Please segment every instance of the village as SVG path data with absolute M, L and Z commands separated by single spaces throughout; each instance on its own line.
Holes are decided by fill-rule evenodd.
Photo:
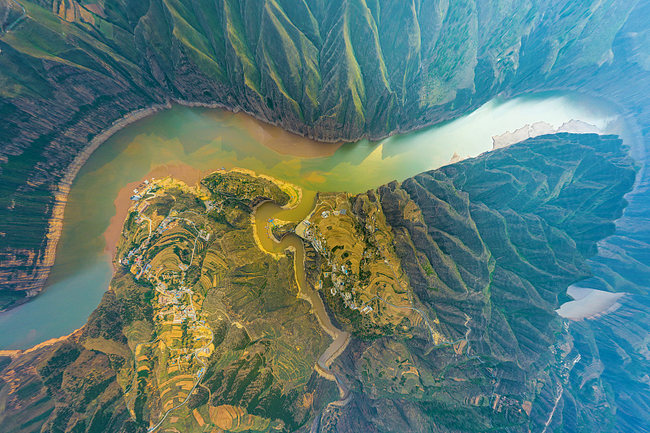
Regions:
M 316 284 L 317 289 L 323 291 L 332 299 L 336 299 L 348 310 L 357 311 L 369 322 L 378 327 L 386 325 L 399 328 L 404 332 L 412 325 L 419 325 L 423 320 L 429 323 L 425 316 L 412 306 L 407 279 L 396 257 L 392 244 L 392 238 L 380 210 L 372 203 L 365 203 L 365 215 L 363 221 L 350 211 L 350 202 L 345 194 L 322 194 L 313 213 L 296 227 L 296 233 L 311 244 L 323 259 L 321 270 L 321 277 Z
M 156 292 L 152 301 L 155 314 L 154 319 L 158 337 L 150 346 L 151 351 L 156 349 L 165 355 L 156 357 L 167 361 L 163 377 L 168 378 L 168 389 L 176 389 L 175 393 L 167 393 L 162 406 L 167 413 L 185 403 L 205 372 L 206 361 L 213 352 L 213 332 L 201 316 L 202 296 L 194 291 L 188 281 L 188 271 L 192 265 L 199 242 L 208 243 L 212 234 L 188 217 L 199 214 L 193 211 L 187 211 L 180 214 L 173 209 L 165 216 L 158 215 L 156 205 L 152 206 L 152 200 L 167 193 L 167 189 L 179 186 L 168 178 L 158 181 L 153 179 L 144 181 L 134 192 L 132 214 L 133 225 L 129 234 L 132 240 L 130 249 L 124 251 L 118 261 L 140 284 L 151 285 Z M 136 354 L 136 370 L 140 376 L 146 376 L 150 373 L 152 357 L 140 347 Z M 182 260 L 174 246 L 179 242 L 168 242 L 168 238 L 182 241 L 192 249 L 188 259 Z M 204 203 L 207 212 L 214 204 L 205 198 Z M 173 386 L 175 378 L 179 378 L 177 386 Z

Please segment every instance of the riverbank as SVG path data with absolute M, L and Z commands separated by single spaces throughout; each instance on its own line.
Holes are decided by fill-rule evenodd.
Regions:
M 103 235 L 106 245 L 104 251 L 113 259 L 121 235 L 124 222 L 133 203 L 131 199 L 134 189 L 143 183 L 145 179 L 171 177 L 181 181 L 190 186 L 194 186 L 198 184 L 202 178 L 208 174 L 187 164 L 178 164 L 157 166 L 136 182 L 130 182 L 120 189 L 114 201 L 115 212 L 111 218 L 109 225 L 104 232 Z
M 104 251 L 113 258 L 121 235 L 124 222 L 133 203 L 131 199 L 134 189 L 148 179 L 170 177 L 181 181 L 190 186 L 198 185 L 201 179 L 216 171 L 203 171 L 189 165 L 180 164 L 158 166 L 149 172 L 144 177 L 137 181 L 129 183 L 119 190 L 118 194 L 114 201 L 115 213 L 111 218 L 109 225 L 103 234 L 106 246 Z M 290 201 L 280 208 L 290 210 L 296 208 L 302 201 L 303 195 L 302 188 L 292 184 L 267 175 L 258 174 L 251 170 L 239 168 L 228 170 L 266 179 L 276 184 L 290 196 Z M 253 232 L 256 244 L 261 250 L 278 258 L 285 254 L 268 251 L 262 243 L 255 228 Z M 251 215 L 251 225 L 255 227 L 255 210 L 260 206 L 270 201 L 263 201 L 256 205 Z
M 213 104 L 193 102 L 184 100 L 173 99 L 172 102 L 186 107 L 203 108 L 226 111 L 233 114 L 233 118 L 245 129 L 251 133 L 252 137 L 270 149 L 282 155 L 306 158 L 331 157 L 346 141 L 342 140 L 330 141 L 320 141 L 299 132 L 284 129 L 280 124 L 271 122 L 267 119 L 254 113 L 241 110 L 236 110 L 221 104 Z
M 339 390 L 340 398 L 337 403 L 346 404 L 349 392 L 346 386 L 330 369 L 331 364 L 346 350 L 351 338 L 350 333 L 336 328 L 332 322 L 320 296 L 307 280 L 305 272 L 305 252 L 302 238 L 294 233 L 288 233 L 279 241 L 269 229 L 266 233 L 277 249 L 270 251 L 265 247 L 261 239 L 263 231 L 262 226 L 266 227 L 267 216 L 271 216 L 274 210 L 276 214 L 283 211 L 295 209 L 299 206 L 300 201 L 293 203 L 293 206 L 286 205 L 281 207 L 270 201 L 266 201 L 256 206 L 251 216 L 255 241 L 260 250 L 277 258 L 287 251 L 291 251 L 294 257 L 294 277 L 297 283 L 299 291 L 298 296 L 306 301 L 311 305 L 311 309 L 322 329 L 332 338 L 332 342 L 318 359 L 314 367 L 315 371 L 322 377 L 336 383 Z M 304 215 L 297 219 L 290 222 L 302 222 Z M 264 176 L 267 180 L 275 181 L 277 180 L 269 176 Z M 313 207 L 309 211 L 310 215 L 314 211 Z M 290 184 L 282 182 L 285 187 Z M 264 212 L 268 208 L 271 212 Z
M 33 352 L 39 349 L 53 345 L 57 343 L 62 342 L 70 338 L 76 337 L 80 335 L 85 325 L 68 334 L 60 337 L 49 339 L 24 350 L 0 350 L 0 357 L 7 356 L 13 358 L 25 354 Z
M 575 300 L 564 303 L 556 312 L 562 317 L 574 321 L 579 321 L 587 319 L 594 319 L 615 311 L 620 305 L 617 301 L 627 293 L 615 293 L 599 290 L 574 286 L 570 286 L 567 290 L 567 294 Z
M 242 113 L 236 114 L 220 110 L 192 109 L 175 104 L 170 108 L 129 126 L 96 150 L 74 180 L 65 209 L 64 229 L 56 249 L 56 259 L 41 295 L 0 317 L 0 329 L 7 329 L 1 347 L 23 349 L 44 340 L 68 333 L 84 323 L 101 298 L 110 280 L 111 266 L 104 235 L 110 225 L 109 244 L 119 238 L 123 222 L 119 216 L 110 221 L 116 212 L 115 199 L 126 184 L 147 179 L 147 174 L 158 168 L 158 178 L 170 173 L 190 183 L 215 169 L 241 167 L 288 181 L 303 188 L 303 204 L 297 210 L 273 216 L 271 227 L 280 220 L 299 220 L 309 213 L 310 198 L 317 191 L 344 191 L 354 195 L 395 179 L 402 180 L 421 172 L 449 164 L 452 155 L 475 156 L 492 148 L 491 137 L 542 120 L 557 126 L 576 118 L 600 126 L 613 115 L 599 108 L 594 111 L 582 103 L 562 96 L 553 96 L 546 99 L 530 99 L 488 104 L 470 115 L 457 121 L 410 135 L 388 139 L 381 143 L 362 142 L 345 145 L 331 157 L 308 158 L 288 157 L 277 152 L 273 141 L 296 137 L 273 132 L 273 127 L 263 125 L 267 142 L 261 143 L 252 129 L 256 121 Z M 72 312 L 66 305 L 66 298 L 78 300 L 78 307 Z M 123 216 L 130 205 L 129 195 L 121 199 Z M 264 233 L 263 244 L 275 249 Z
M 237 128 L 248 132 L 252 138 L 280 155 L 288 155 L 301 158 L 318 158 L 332 156 L 344 143 L 340 141 L 331 143 L 319 142 L 282 129 L 261 119 L 253 118 L 247 113 L 237 110 L 233 111 L 219 104 L 205 104 L 182 100 L 170 99 L 167 103 L 154 105 L 131 112 L 116 121 L 106 130 L 93 138 L 85 149 L 76 156 L 53 191 L 54 201 L 51 214 L 48 220 L 45 245 L 41 250 L 31 273 L 32 288 L 28 291 L 23 303 L 28 302 L 45 288 L 52 267 L 56 258 L 56 252 L 62 231 L 65 211 L 71 187 L 81 169 L 91 156 L 101 145 L 118 132 L 130 125 L 161 111 L 169 109 L 175 104 L 187 107 L 196 107 L 215 109 L 215 113 L 227 113 L 231 116 L 228 120 Z M 125 204 L 130 196 L 124 198 L 125 191 L 130 191 L 137 182 L 131 182 L 123 188 L 115 199 L 116 213 L 113 217 L 105 235 L 106 243 L 106 252 L 112 253 L 119 238 L 124 215 L 128 208 Z M 202 171 L 185 164 L 164 165 L 153 168 L 149 174 L 140 180 L 153 176 L 157 177 L 172 176 L 189 184 L 193 184 L 212 171 Z
M 266 147 L 282 155 L 296 156 L 300 158 L 317 158 L 331 156 L 344 143 L 319 143 L 282 130 L 277 127 L 259 122 L 243 113 L 232 113 L 232 120 L 252 135 L 254 139 Z M 115 213 L 111 218 L 109 225 L 103 235 L 106 243 L 105 252 L 113 256 L 121 233 L 123 223 L 132 203 L 130 199 L 133 189 L 142 183 L 145 179 L 160 178 L 169 176 L 182 181 L 189 185 L 197 185 L 202 178 L 217 170 L 202 170 L 188 164 L 179 163 L 159 165 L 155 167 L 139 180 L 127 184 L 120 189 L 114 201 Z M 270 180 L 290 195 L 291 199 L 283 208 L 290 209 L 299 204 L 302 200 L 303 195 L 302 188 L 274 177 L 239 167 L 232 167 L 231 170 Z M 180 101 L 174 101 L 180 105 L 205 108 L 219 108 Z M 291 140 L 299 140 L 299 146 Z
M 56 251 L 63 227 L 65 209 L 72 184 L 80 170 L 95 150 L 118 131 L 133 123 L 170 107 L 170 105 L 155 105 L 129 113 L 115 122 L 107 130 L 93 138 L 85 149 L 76 156 L 57 185 L 53 193 L 54 201 L 52 212 L 47 224 L 48 228 L 45 238 L 45 245 L 40 254 L 33 271 L 33 287 L 23 303 L 29 301 L 43 290 L 56 257 Z

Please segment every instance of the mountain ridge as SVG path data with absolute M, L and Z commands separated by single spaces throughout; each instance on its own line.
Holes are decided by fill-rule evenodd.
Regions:
M 330 369 L 350 386 L 350 397 L 339 404 L 328 404 L 339 397 L 335 385 L 313 371 L 314 362 L 329 342 L 306 301 L 298 297 L 291 256 L 274 258 L 256 247 L 250 215 L 254 204 L 265 198 L 284 205 L 291 195 L 270 180 L 236 172 L 219 172 L 205 178 L 202 190 L 168 178 L 147 186 L 147 198 L 135 203 L 125 222 L 116 262 L 119 268 L 100 304 L 80 331 L 54 344 L 0 359 L 1 390 L 7 397 L 0 423 L 13 431 L 122 431 L 143 432 L 158 421 L 183 431 L 203 431 L 206 421 L 228 432 L 243 426 L 259 431 L 356 431 L 387 432 L 435 428 L 441 431 L 538 431 L 560 402 L 570 401 L 578 391 L 566 386 L 571 395 L 558 398 L 578 352 L 555 310 L 561 292 L 571 283 L 590 275 L 585 260 L 594 253 L 594 243 L 613 232 L 613 223 L 626 205 L 622 195 L 632 187 L 635 171 L 619 139 L 612 136 L 557 134 L 544 136 L 354 196 L 330 193 L 319 196 L 316 208 L 336 204 L 336 211 L 312 212 L 310 227 L 337 227 L 319 243 L 310 238 L 306 266 L 335 319 L 355 336 Z M 341 293 L 358 288 L 351 300 L 371 289 L 377 277 L 395 291 L 376 294 L 402 306 L 407 299 L 423 316 L 380 306 L 379 297 L 365 304 L 375 307 L 370 312 L 339 305 L 328 282 L 360 277 L 361 286 L 348 279 Z M 606 417 L 598 400 L 579 408 L 593 427 Z M 350 265 L 338 266 L 338 257 L 360 265 Z M 389 281 L 390 269 L 404 274 Z M 162 417 L 178 404 L 176 416 Z M 379 256 L 358 248 L 384 251 Z M 486 187 L 496 192 L 486 197 Z
M 330 4 L 316 0 L 294 3 L 272 0 L 262 2 L 221 0 L 217 5 L 203 0 L 91 2 L 35 0 L 20 2 L 27 14 L 0 37 L 0 112 L 5 120 L 0 127 L 0 174 L 4 181 L 0 191 L 0 253 L 5 258 L 0 276 L 3 309 L 22 302 L 40 291 L 48 267 L 45 238 L 55 204 L 53 193 L 77 154 L 81 153 L 92 139 L 128 113 L 176 100 L 246 111 L 256 117 L 302 135 L 328 141 L 379 138 L 457 117 L 483 104 L 496 95 L 513 95 L 547 89 L 590 89 L 579 80 L 598 81 L 594 71 L 629 69 L 628 61 L 639 61 L 638 53 L 612 57 L 617 38 L 629 38 L 629 32 L 621 33 L 643 2 L 628 2 L 623 6 L 615 1 L 578 5 L 566 1 L 551 5 L 502 1 L 490 5 L 469 0 L 450 4 L 436 1 L 388 3 L 354 0 Z M 0 13 L 9 22 L 16 14 L 14 0 L 1 0 Z M 613 92 L 603 88 L 596 91 L 627 103 L 629 90 Z M 599 39 L 591 36 L 596 26 Z

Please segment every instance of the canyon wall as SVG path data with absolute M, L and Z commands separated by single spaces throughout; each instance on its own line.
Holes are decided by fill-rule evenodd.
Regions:
M 228 109 L 244 111 L 283 128 L 324 141 L 378 138 L 436 123 L 467 113 L 495 96 L 553 89 L 574 89 L 607 97 L 622 105 L 625 112 L 639 112 L 632 83 L 647 82 L 648 54 L 641 20 L 646 2 L 598 1 L 576 2 L 509 1 L 485 2 L 470 0 L 450 2 L 433 0 L 401 2 L 354 0 L 336 2 L 269 0 L 100 1 L 91 4 L 74 0 L 38 0 L 28 1 L 0 0 L 0 191 L 0 310 L 18 305 L 40 291 L 52 260 L 56 235 L 51 231 L 60 216 L 55 212 L 66 201 L 64 191 L 74 163 L 95 138 L 131 112 L 176 100 L 220 105 Z

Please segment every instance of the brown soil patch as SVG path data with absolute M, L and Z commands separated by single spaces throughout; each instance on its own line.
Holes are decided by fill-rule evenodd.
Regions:
M 233 426 L 233 421 L 239 418 L 243 413 L 239 408 L 229 405 L 221 405 L 216 407 L 212 406 L 209 407 L 210 418 L 212 422 L 216 424 L 220 428 L 224 430 L 230 430 Z

